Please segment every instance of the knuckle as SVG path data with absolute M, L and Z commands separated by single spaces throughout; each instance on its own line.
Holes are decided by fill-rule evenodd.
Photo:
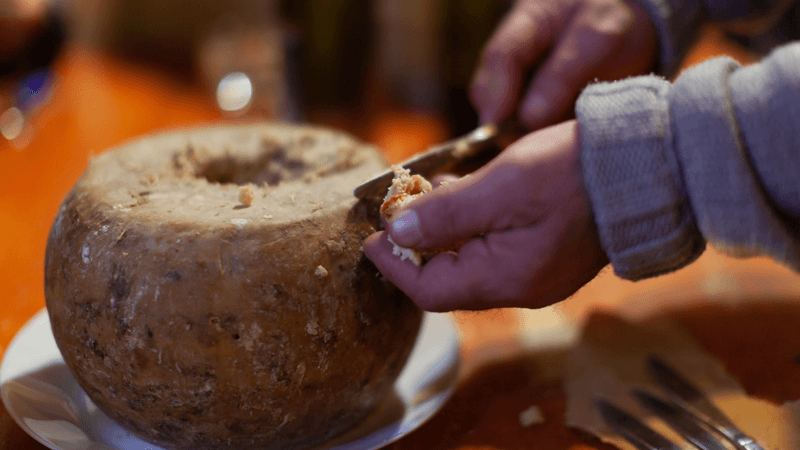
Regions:
M 481 57 L 481 65 L 491 71 L 492 70 L 503 65 L 506 59 L 506 51 L 495 39 L 488 43 L 483 50 Z
M 631 29 L 635 19 L 635 15 L 632 9 L 621 2 L 614 0 L 596 2 L 589 15 L 589 29 L 594 35 L 613 40 L 622 40 L 627 32 Z
M 531 62 L 533 45 L 538 40 L 550 41 L 556 36 L 566 15 L 562 8 L 554 6 L 557 2 L 527 1 L 520 1 L 506 17 L 497 32 L 483 51 L 482 58 L 483 63 L 487 65 L 503 65 L 511 63 L 520 67 Z
M 518 14 L 527 21 L 535 26 L 534 30 L 537 34 L 549 36 L 556 36 L 562 24 L 570 13 L 570 8 L 567 2 L 532 1 L 520 2 L 518 9 Z
M 567 49 L 554 54 L 549 62 L 540 73 L 538 78 L 536 87 L 539 92 L 547 92 L 549 101 L 563 101 L 572 96 L 574 91 L 581 85 L 584 77 L 588 68 L 588 61 L 595 55 L 585 55 L 585 47 L 576 49 Z

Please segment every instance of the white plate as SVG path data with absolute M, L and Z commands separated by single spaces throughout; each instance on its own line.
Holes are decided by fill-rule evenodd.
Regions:
M 94 405 L 67 369 L 54 340 L 46 310 L 41 310 L 19 331 L 5 353 L 0 370 L 0 393 L 8 411 L 20 426 L 43 445 L 55 450 L 157 450 L 161 448 L 138 438 L 116 424 Z M 459 344 L 455 328 L 448 315 L 425 313 L 420 334 L 408 362 L 396 382 L 394 392 L 358 427 L 320 448 L 331 450 L 371 450 L 387 445 L 418 427 L 434 414 L 450 396 L 457 380 L 459 365 Z

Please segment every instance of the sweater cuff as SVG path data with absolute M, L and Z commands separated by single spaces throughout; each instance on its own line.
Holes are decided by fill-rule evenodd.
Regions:
M 579 96 L 576 109 L 581 137 L 581 161 L 585 187 L 590 199 L 601 242 L 618 276 L 627 279 L 635 280 L 669 272 L 689 263 L 702 253 L 705 243 L 696 227 L 683 185 L 679 165 L 674 152 L 669 109 L 666 97 L 671 85 L 664 79 L 651 76 L 591 85 Z
M 644 9 L 652 21 L 658 35 L 660 49 L 657 67 L 657 73 L 672 79 L 679 69 L 682 60 L 695 38 L 697 29 L 704 19 L 705 13 L 699 0 L 630 0 Z

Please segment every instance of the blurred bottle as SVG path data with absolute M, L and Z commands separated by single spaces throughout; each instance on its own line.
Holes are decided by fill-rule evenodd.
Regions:
M 372 0 L 328 0 L 324 1 L 304 0 L 299 1 L 283 0 L 282 13 L 288 23 L 288 35 L 293 37 L 295 45 L 290 47 L 290 62 L 296 62 L 295 70 L 289 72 L 295 77 L 289 83 L 296 86 L 304 109 L 312 114 L 322 111 L 335 111 L 351 115 L 363 103 L 372 63 L 372 49 L 374 45 L 374 26 L 371 13 L 373 6 Z

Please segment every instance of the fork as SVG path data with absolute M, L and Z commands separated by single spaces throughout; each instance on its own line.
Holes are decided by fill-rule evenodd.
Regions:
M 702 450 L 727 450 L 720 441 L 703 426 L 701 421 L 673 401 L 659 398 L 645 391 L 638 389 L 633 389 L 632 394 L 643 407 L 658 417 L 688 441 L 697 447 Z
M 675 399 L 686 412 L 715 430 L 729 441 L 739 450 L 765 450 L 761 446 L 743 432 L 698 389 L 665 362 L 653 354 L 647 358 L 647 368 L 650 374 L 671 398 Z
M 647 367 L 650 374 L 671 398 L 661 398 L 641 389 L 632 389 L 631 394 L 644 408 L 660 419 L 688 441 L 701 450 L 726 450 L 722 443 L 711 431 L 715 432 L 733 444 L 737 450 L 765 450 L 761 446 L 736 427 L 731 420 L 695 387 L 687 380 L 663 361 L 654 355 L 650 355 L 647 360 Z M 643 450 L 673 450 L 674 444 L 627 413 L 601 398 L 596 398 L 595 404 L 608 425 L 636 447 Z
M 634 389 L 632 393 L 643 406 L 667 424 L 694 446 L 701 450 L 728 450 L 722 443 L 692 416 L 687 414 L 676 404 L 668 400 L 660 399 L 644 391 Z M 632 414 L 598 396 L 595 400 L 595 404 L 604 420 L 614 431 L 640 450 L 680 450 L 678 446 L 667 438 L 646 425 Z

